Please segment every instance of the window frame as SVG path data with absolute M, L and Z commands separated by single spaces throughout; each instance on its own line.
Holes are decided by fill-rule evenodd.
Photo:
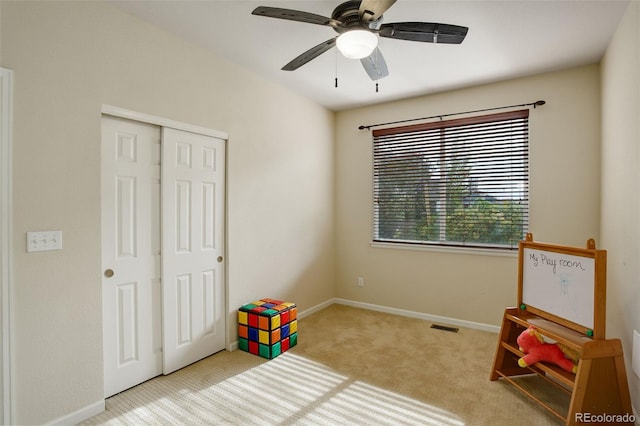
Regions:
M 450 241 L 446 239 L 430 240 L 410 240 L 389 238 L 380 236 L 380 205 L 379 201 L 380 171 L 377 161 L 377 144 L 385 137 L 399 137 L 402 144 L 403 134 L 406 139 L 420 132 L 440 131 L 476 125 L 489 125 L 508 122 L 512 122 L 522 126 L 517 134 L 510 140 L 517 141 L 521 152 L 517 155 L 505 155 L 500 158 L 507 159 L 516 158 L 522 165 L 518 175 L 520 179 L 524 178 L 522 197 L 519 201 L 522 211 L 522 238 L 528 232 L 530 221 L 529 213 L 530 209 L 529 136 L 529 109 L 519 110 L 440 121 L 388 128 L 376 129 L 372 131 L 373 145 L 372 184 L 373 182 L 371 245 L 375 247 L 390 247 L 406 249 L 417 249 L 442 250 L 458 252 L 470 252 L 509 253 L 517 252 L 518 242 L 509 238 L 510 243 L 503 244 L 461 241 Z M 452 141 L 445 136 L 441 136 L 438 143 L 441 147 Z M 448 177 L 442 185 L 447 186 Z M 466 160 L 477 158 L 472 155 Z M 485 148 L 488 153 L 490 148 Z M 511 182 L 516 182 L 515 177 Z

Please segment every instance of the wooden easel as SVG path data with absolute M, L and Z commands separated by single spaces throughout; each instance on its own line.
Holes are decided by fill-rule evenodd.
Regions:
M 532 234 L 527 234 L 527 238 L 519 243 L 518 307 L 505 309 L 490 380 L 494 381 L 501 378 L 514 386 L 568 425 L 582 424 L 587 416 L 603 416 L 604 424 L 632 424 L 633 414 L 629 392 L 621 341 L 617 339 L 605 339 L 606 301 L 606 251 L 596 249 L 594 240 L 590 238 L 585 249 L 533 242 Z M 547 254 L 548 258 L 567 263 L 564 258 L 574 259 L 574 264 L 580 264 L 583 259 L 590 277 L 593 271 L 593 281 L 582 279 L 582 284 L 594 293 L 592 299 L 590 293 L 586 299 L 593 302 L 593 307 L 587 307 L 587 312 L 594 315 L 587 325 L 575 322 L 574 318 L 564 318 L 562 310 L 545 309 L 527 304 L 526 294 L 532 294 L 532 289 L 542 285 L 539 281 L 544 275 L 527 274 L 531 267 L 527 264 L 537 253 Z M 576 375 L 570 373 L 555 365 L 541 362 L 521 369 L 517 360 L 525 354 L 519 350 L 516 340 L 520 333 L 530 326 L 535 326 L 543 336 L 565 345 L 580 354 Z M 519 384 L 517 376 L 537 374 L 553 386 L 557 387 L 571 396 L 567 414 L 563 415 Z

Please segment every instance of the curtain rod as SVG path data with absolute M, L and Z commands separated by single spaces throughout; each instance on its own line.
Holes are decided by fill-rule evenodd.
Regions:
M 532 106 L 535 108 L 543 105 L 547 102 L 543 100 L 539 100 L 534 102 L 516 105 L 497 107 L 482 109 L 470 111 L 438 115 L 427 117 L 409 119 L 390 122 L 367 125 L 360 125 L 357 129 L 362 130 L 366 129 L 368 130 L 374 127 L 403 123 L 412 121 L 416 121 L 437 118 L 443 119 L 441 118 L 445 117 L 473 113 L 489 111 L 501 109 L 512 108 L 517 107 Z

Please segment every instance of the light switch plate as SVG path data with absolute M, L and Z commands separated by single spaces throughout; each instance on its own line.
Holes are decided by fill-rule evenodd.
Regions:
M 27 232 L 27 252 L 32 252 L 54 250 L 58 250 L 62 249 L 62 231 L 41 231 L 37 232 Z
M 632 361 L 632 369 L 635 375 L 640 379 L 640 333 L 634 329 L 633 336 Z

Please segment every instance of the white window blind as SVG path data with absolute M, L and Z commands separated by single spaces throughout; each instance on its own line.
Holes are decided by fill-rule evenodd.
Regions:
M 529 218 L 528 127 L 529 109 L 503 113 L 377 130 L 373 130 L 374 158 L 374 220 L 373 241 L 507 249 L 517 249 L 518 243 L 527 234 Z

